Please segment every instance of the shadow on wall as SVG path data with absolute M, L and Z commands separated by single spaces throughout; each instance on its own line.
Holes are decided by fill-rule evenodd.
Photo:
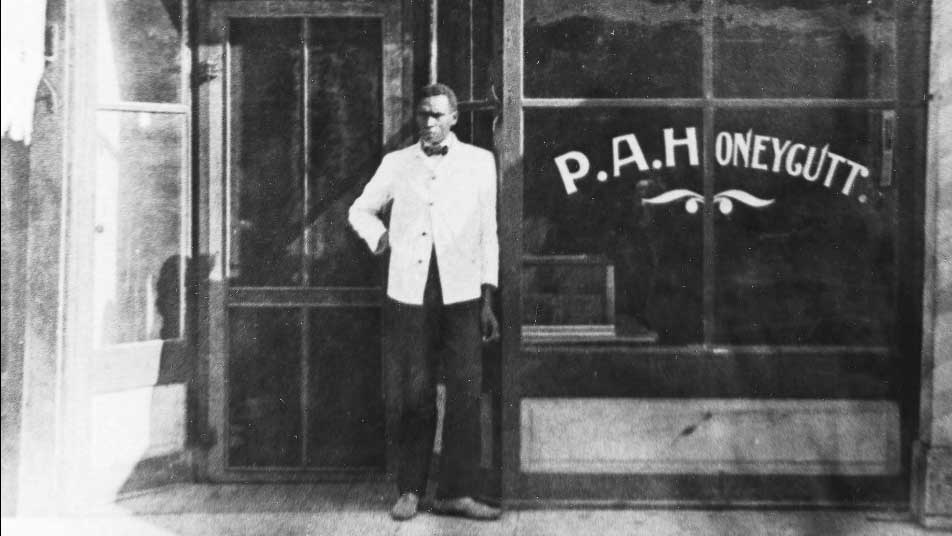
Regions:
M 211 264 L 208 258 L 185 259 L 184 266 L 180 255 L 174 255 L 164 261 L 155 280 L 155 308 L 161 319 L 160 339 L 127 345 L 121 354 L 105 357 L 105 379 L 95 380 L 91 404 L 92 426 L 93 485 L 97 496 L 109 502 L 125 495 L 170 484 L 195 481 L 191 453 L 202 443 L 200 422 L 201 406 L 196 383 L 199 366 L 195 344 L 195 318 L 199 285 L 208 275 Z M 183 311 L 181 302 L 183 295 L 186 303 Z M 179 277 L 184 268 L 184 278 Z

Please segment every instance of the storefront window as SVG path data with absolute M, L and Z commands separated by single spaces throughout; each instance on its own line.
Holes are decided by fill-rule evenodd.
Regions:
M 665 344 L 687 344 L 701 341 L 702 300 L 701 271 L 702 237 L 699 213 L 684 210 L 684 204 L 651 206 L 642 204 L 642 199 L 668 191 L 701 190 L 702 178 L 699 156 L 702 150 L 698 133 L 701 115 L 695 110 L 559 110 L 527 110 L 526 120 L 523 238 L 525 256 L 523 270 L 523 321 L 527 335 L 542 334 L 558 338 L 626 338 Z
M 612 0 L 608 1 L 544 0 L 525 0 L 524 5 L 525 93 L 527 97 L 560 98 L 701 97 L 701 73 L 702 45 L 700 0 Z
M 893 0 L 775 0 L 768 2 L 757 0 L 721 0 L 718 4 L 714 33 L 715 43 L 715 94 L 724 97 L 802 97 L 857 98 L 892 97 L 895 87 L 895 18 Z
M 735 202 L 715 212 L 716 276 L 715 316 L 718 342 L 736 344 L 882 345 L 891 339 L 895 274 L 894 235 L 896 212 L 894 190 L 879 186 L 890 179 L 881 172 L 881 128 L 884 112 L 842 109 L 822 110 L 792 110 L 770 109 L 758 111 L 723 111 L 717 114 L 717 162 L 715 174 L 715 198 L 727 199 L 722 192 L 743 192 L 771 204 L 759 208 Z
M 891 99 L 895 95 L 896 8 L 891 0 L 667 1 L 577 3 L 524 0 L 523 112 L 523 214 L 521 285 L 523 338 L 527 343 L 605 341 L 678 346 L 704 345 L 888 347 L 895 339 L 897 196 L 892 175 L 896 116 Z

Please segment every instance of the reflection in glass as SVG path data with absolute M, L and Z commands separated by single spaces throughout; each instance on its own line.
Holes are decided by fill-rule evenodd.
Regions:
M 722 97 L 817 97 L 838 98 L 891 97 L 894 92 L 896 38 L 894 0 L 840 0 L 835 2 L 810 0 L 721 0 L 715 25 L 715 94 Z
M 522 271 L 523 321 L 523 335 L 530 337 L 561 337 L 586 336 L 613 337 L 617 335 L 614 299 L 614 267 L 610 260 L 598 254 L 579 254 L 575 255 L 556 255 L 524 256 Z
M 228 465 L 232 467 L 263 466 L 298 466 L 301 461 L 300 376 L 301 336 L 301 314 L 299 310 L 263 308 L 234 308 L 229 311 L 230 357 L 227 378 L 229 423 L 228 446 Z
M 716 168 L 716 192 L 741 191 L 773 203 L 759 208 L 735 202 L 730 211 L 718 211 L 715 216 L 716 286 L 715 318 L 718 342 L 736 344 L 888 345 L 895 322 L 893 313 L 896 205 L 895 190 L 879 188 L 881 111 L 835 110 L 777 110 L 718 113 L 717 132 L 752 134 L 753 145 L 762 147 L 756 160 L 742 156 Z M 849 189 L 846 182 L 859 164 L 869 169 L 868 177 L 858 171 Z M 723 150 L 724 162 L 732 151 Z M 728 145 L 725 137 L 719 147 Z
M 533 294 L 567 293 L 590 277 L 590 265 L 601 263 L 605 274 L 610 266 L 614 278 L 606 283 L 613 289 L 616 335 L 657 339 L 665 345 L 701 342 L 702 308 L 701 269 L 702 239 L 700 214 L 685 210 L 685 202 L 645 205 L 641 201 L 675 190 L 703 191 L 700 162 L 694 158 L 701 154 L 700 112 L 689 110 L 596 110 L 531 110 L 526 112 L 525 171 L 523 238 L 525 253 L 541 261 L 569 255 L 575 261 L 547 267 L 534 278 L 531 271 L 524 271 L 523 288 L 536 289 Z M 564 181 L 555 159 L 572 151 L 584 154 L 590 171 L 577 181 Z M 568 172 L 581 173 L 579 162 L 566 163 Z M 621 139 L 616 159 L 612 139 L 617 137 Z M 636 147 L 645 158 L 640 164 L 633 155 Z M 524 302 L 524 310 L 536 310 L 538 304 Z M 670 129 L 672 143 L 665 144 L 665 129 Z M 547 307 L 557 306 L 561 302 L 553 297 Z M 565 295 L 562 307 L 573 301 Z M 581 292 L 592 300 L 595 293 Z M 565 314 L 550 312 L 547 318 Z
M 460 112 L 457 125 L 453 130 L 460 140 L 483 148 L 490 151 L 494 151 L 493 127 L 494 125 L 495 112 L 490 110 L 481 110 L 472 112 Z
M 380 309 L 339 309 L 317 308 L 309 311 L 311 326 L 310 354 L 309 449 L 306 463 L 311 466 L 348 468 L 385 466 L 384 449 L 384 410 L 381 384 Z
M 526 97 L 568 98 L 573 97 L 594 98 L 701 97 L 702 25 L 700 0 L 610 0 L 606 1 L 548 0 L 526 0 L 524 4 L 524 84 Z
M 376 19 L 312 19 L 307 22 L 310 26 L 308 47 L 309 57 L 309 146 L 308 175 L 309 185 L 308 246 L 310 286 L 375 286 L 379 284 L 378 263 L 347 223 L 347 210 L 380 163 L 382 144 L 382 38 L 380 21 Z
M 231 174 L 230 273 L 233 284 L 251 286 L 292 286 L 301 284 L 302 264 L 302 221 L 303 215 L 301 89 L 302 49 L 300 42 L 301 19 L 235 19 L 230 28 L 230 94 L 232 105 L 230 117 Z
M 128 101 L 173 103 L 181 101 L 181 89 L 182 5 L 178 0 L 98 0 L 97 23 L 97 69 L 98 93 L 100 102 Z
M 98 112 L 96 123 L 97 149 L 95 203 L 96 220 L 94 285 L 96 341 L 103 345 L 163 338 L 179 338 L 183 287 L 182 277 L 184 246 L 182 234 L 183 210 L 183 146 L 185 119 L 183 115 L 127 112 Z

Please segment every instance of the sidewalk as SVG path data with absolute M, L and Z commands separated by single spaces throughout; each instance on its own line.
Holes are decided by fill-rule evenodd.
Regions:
M 461 536 L 477 535 L 496 536 L 606 536 L 635 535 L 658 536 L 690 535 L 741 536 L 777 535 L 788 536 L 903 536 L 945 534 L 920 528 L 903 513 L 859 511 L 799 510 L 587 510 L 583 509 L 509 511 L 497 522 L 477 522 L 422 513 L 411 521 L 398 523 L 389 518 L 387 511 L 391 497 L 383 487 L 340 485 L 190 485 L 170 487 L 123 500 L 87 516 L 52 519 L 3 519 L 2 527 L 3 536 L 26 535 L 236 536 L 354 535 Z

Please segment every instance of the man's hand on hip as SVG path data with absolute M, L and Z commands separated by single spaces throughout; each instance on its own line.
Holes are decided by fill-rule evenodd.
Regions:
M 493 288 L 489 285 L 482 285 L 482 304 L 480 316 L 481 326 L 481 330 L 483 342 L 492 342 L 497 341 L 500 337 L 500 327 L 497 319 L 493 311 L 492 300 L 492 294 Z
M 379 238 L 377 248 L 373 251 L 374 255 L 380 255 L 387 251 L 389 247 L 389 233 L 386 229 Z

